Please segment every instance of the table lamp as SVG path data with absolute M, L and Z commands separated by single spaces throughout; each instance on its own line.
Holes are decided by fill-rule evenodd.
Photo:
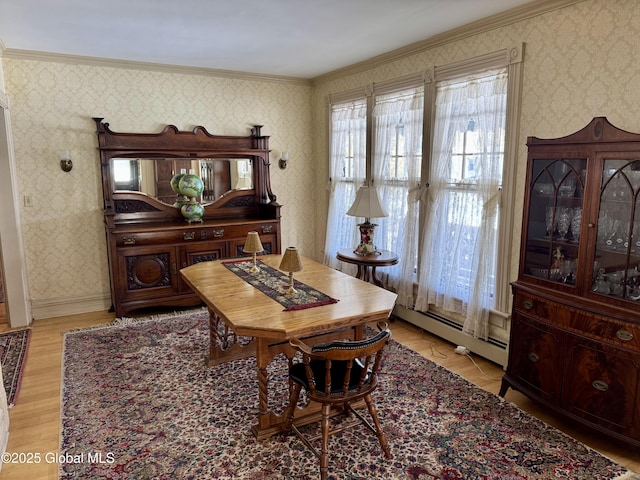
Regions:
M 296 272 L 302 271 L 302 266 L 298 251 L 296 247 L 288 247 L 285 252 L 282 258 L 279 268 L 281 270 L 289 273 L 289 289 L 284 293 L 291 294 L 297 293 L 293 286 L 293 273 Z
M 375 187 L 366 185 L 360 187 L 356 195 L 356 199 L 351 207 L 347 212 L 347 215 L 365 218 L 365 222 L 358 225 L 360 232 L 360 243 L 353 252 L 359 255 L 379 254 L 373 241 L 374 230 L 377 225 L 369 222 L 370 218 L 381 217 L 386 217 L 387 213 L 382 207 Z
M 257 266 L 256 253 L 264 251 L 263 245 L 262 245 L 258 234 L 256 231 L 248 232 L 247 238 L 243 250 L 246 253 L 253 253 L 253 267 L 251 268 L 251 272 L 256 272 L 260 270 Z

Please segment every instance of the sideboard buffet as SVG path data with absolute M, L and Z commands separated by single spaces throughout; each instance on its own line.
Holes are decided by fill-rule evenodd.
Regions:
M 502 381 L 501 396 L 511 387 L 572 419 L 625 442 L 640 446 L 640 135 L 617 129 L 604 117 L 596 117 L 583 129 L 566 137 L 550 139 L 529 137 L 526 186 L 518 280 L 512 284 L 513 305 L 508 367 Z
M 230 136 L 212 135 L 199 125 L 191 131 L 181 131 L 169 124 L 159 133 L 115 133 L 102 118 L 93 118 L 96 123 L 101 166 L 107 248 L 110 277 L 112 308 L 118 317 L 145 307 L 198 305 L 200 300 L 180 277 L 179 270 L 193 263 L 242 256 L 247 233 L 257 230 L 266 253 L 281 253 L 280 206 L 271 190 L 268 137 L 261 134 L 261 126 L 255 125 L 248 136 Z M 196 200 L 203 210 L 202 218 L 190 222 L 181 212 L 183 198 L 172 189 L 171 182 L 176 176 L 188 172 L 197 175 L 205 186 Z

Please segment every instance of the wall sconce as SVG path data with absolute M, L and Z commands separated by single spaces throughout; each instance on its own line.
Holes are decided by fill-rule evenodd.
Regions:
M 71 158 L 70 151 L 68 150 L 64 150 L 60 152 L 60 165 L 61 169 L 65 172 L 69 172 L 73 169 L 73 164 Z
M 289 156 L 289 152 L 285 151 L 286 152 L 283 152 L 280 160 L 279 161 L 279 168 L 282 169 L 286 169 L 287 165 L 287 161 L 288 162 L 290 158 Z

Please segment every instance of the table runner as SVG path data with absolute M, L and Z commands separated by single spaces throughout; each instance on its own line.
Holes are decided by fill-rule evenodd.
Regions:
M 294 294 L 285 294 L 289 286 L 289 279 L 288 275 L 266 264 L 260 260 L 257 260 L 259 272 L 250 272 L 253 265 L 253 259 L 240 259 L 242 260 L 226 261 L 222 262 L 226 268 L 265 294 L 285 307 L 285 311 L 299 310 L 336 303 L 339 301 L 300 281 L 294 280 L 294 288 L 298 291 Z

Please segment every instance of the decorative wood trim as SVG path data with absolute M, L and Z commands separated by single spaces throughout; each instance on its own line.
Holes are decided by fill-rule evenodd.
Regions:
M 96 295 L 59 298 L 44 300 L 35 300 L 31 301 L 31 313 L 34 320 L 39 320 L 48 318 L 61 317 L 71 315 L 81 314 L 90 312 L 107 311 L 111 304 L 111 299 L 109 294 Z
M 517 242 L 514 236 L 514 227 L 516 223 L 516 213 L 514 207 L 516 196 L 516 185 L 518 158 L 518 151 L 520 139 L 520 112 L 524 50 L 524 44 L 507 49 L 508 73 L 508 92 L 507 109 L 505 123 L 506 132 L 505 136 L 504 169 L 503 176 L 500 208 L 503 215 L 509 215 L 509 220 L 500 222 L 500 227 L 498 235 L 498 252 L 511 252 Z M 512 300 L 511 291 L 509 286 L 510 272 L 510 262 L 504 261 L 499 263 L 500 269 L 497 273 L 498 280 L 495 284 L 503 286 L 496 289 L 496 308 L 503 311 L 508 311 Z
M 3 53 L 3 57 L 24 60 L 64 63 L 68 64 L 139 70 L 178 74 L 211 76 L 253 81 L 283 83 L 295 85 L 311 86 L 311 80 L 303 78 L 271 75 L 236 71 L 197 67 L 180 66 L 148 62 L 142 62 L 63 54 L 6 48 Z

